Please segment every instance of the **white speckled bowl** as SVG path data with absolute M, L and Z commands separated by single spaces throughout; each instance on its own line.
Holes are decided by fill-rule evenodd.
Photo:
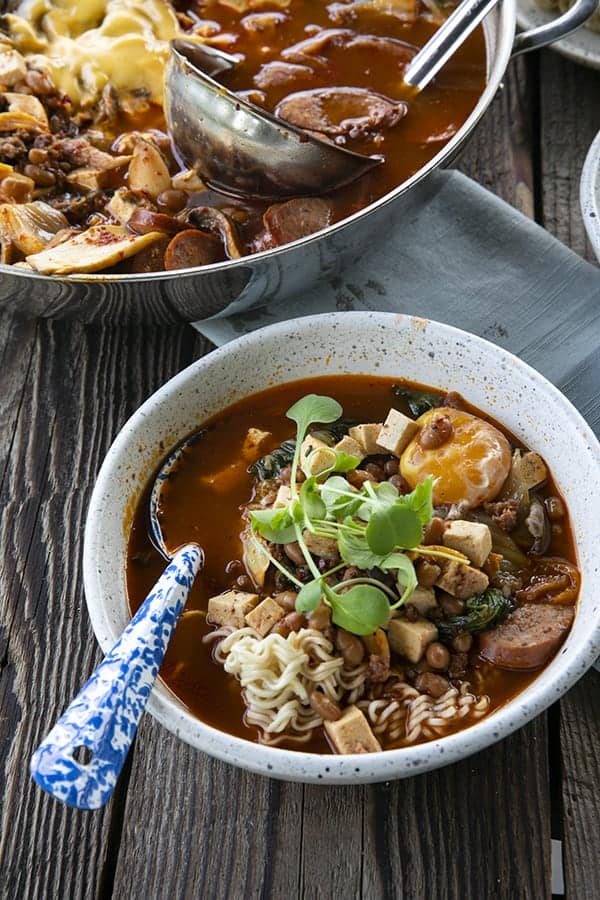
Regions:
M 580 189 L 580 200 L 582 215 L 590 242 L 599 261 L 600 261 L 600 131 L 590 147 L 583 168 Z M 598 40 L 600 45 L 600 34 Z
M 85 532 L 84 575 L 88 609 L 98 641 L 107 652 L 129 620 L 125 575 L 127 527 L 135 502 L 162 455 L 159 445 L 170 447 L 223 408 L 242 397 L 270 386 L 320 374 L 367 373 L 408 379 L 458 391 L 478 407 L 489 412 L 546 459 L 569 506 L 574 526 L 583 578 L 578 611 L 572 631 L 558 655 L 530 687 L 503 708 L 464 731 L 427 744 L 375 754 L 348 756 L 318 755 L 266 747 L 222 733 L 194 718 L 162 682 L 156 684 L 147 709 L 169 730 L 193 746 L 226 761 L 258 773 L 294 781 L 336 783 L 381 781 L 412 775 L 461 759 L 495 742 L 527 722 L 563 694 L 587 669 L 600 652 L 600 595 L 597 590 L 599 562 L 596 521 L 600 502 L 600 446 L 589 426 L 558 390 L 518 359 L 493 344 L 456 329 L 427 320 L 392 314 L 350 312 L 298 319 L 256 331 L 229 344 L 191 365 L 154 394 L 124 426 L 105 459 L 92 498 Z

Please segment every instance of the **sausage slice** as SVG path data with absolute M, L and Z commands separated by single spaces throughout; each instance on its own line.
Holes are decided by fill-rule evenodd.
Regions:
M 166 270 L 174 270 L 201 266 L 224 260 L 224 255 L 221 243 L 215 237 L 197 230 L 190 229 L 180 232 L 172 238 L 166 249 L 164 260 Z
M 537 668 L 545 664 L 563 641 L 573 621 L 574 613 L 573 608 L 543 604 L 528 604 L 513 611 L 502 624 L 480 635 L 479 644 L 481 656 L 502 668 L 527 670 Z

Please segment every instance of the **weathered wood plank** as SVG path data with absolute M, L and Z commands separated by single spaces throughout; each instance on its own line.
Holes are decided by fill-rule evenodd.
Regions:
M 159 384 L 191 358 L 193 345 L 201 345 L 186 328 L 157 333 L 138 328 L 131 331 L 87 328 L 75 324 L 40 322 L 34 327 L 35 341 L 27 340 L 33 326 L 4 320 L 3 389 L 0 401 L 3 446 L 11 444 L 0 496 L 0 521 L 3 538 L 0 547 L 0 619 L 3 635 L 0 658 L 0 769 L 4 775 L 0 812 L 0 896 L 89 898 L 102 889 L 103 868 L 112 849 L 111 823 L 113 808 L 89 816 L 66 808 L 44 795 L 30 780 L 27 767 L 31 753 L 98 662 L 99 655 L 83 605 L 81 567 L 83 522 L 94 477 L 110 442 L 127 415 Z
M 527 58 L 517 58 L 508 68 L 503 84 L 462 156 L 457 167 L 530 218 L 534 218 L 534 203 L 533 148 L 535 144 L 536 98 L 529 75 L 531 64 Z
M 576 65 L 549 51 L 542 51 L 540 61 L 540 137 L 541 223 L 560 240 L 576 252 L 592 261 L 596 260 L 586 236 L 580 210 L 579 193 L 582 166 L 591 142 L 600 128 L 600 73 Z
M 598 822 L 600 818 L 600 761 L 598 750 L 600 743 L 600 673 L 592 669 L 560 702 L 560 730 L 562 777 L 563 825 L 563 859 L 566 893 L 568 898 L 597 896 L 600 880 L 600 863 L 598 855 Z

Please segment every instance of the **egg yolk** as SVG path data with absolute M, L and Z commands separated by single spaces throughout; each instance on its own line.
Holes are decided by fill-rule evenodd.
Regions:
M 458 503 L 464 501 L 472 508 L 497 497 L 508 475 L 511 463 L 511 447 L 505 436 L 491 424 L 466 412 L 451 408 L 437 408 L 424 413 L 417 421 L 419 431 L 407 446 L 401 457 L 400 472 L 412 489 L 430 475 L 437 479 L 433 491 L 433 505 Z M 450 419 L 451 431 L 446 440 L 437 447 L 424 448 L 420 442 L 421 436 L 426 444 L 424 430 L 441 417 Z

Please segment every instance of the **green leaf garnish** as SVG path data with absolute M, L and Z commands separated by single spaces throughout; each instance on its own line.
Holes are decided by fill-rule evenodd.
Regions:
M 309 394 L 300 399 L 288 409 L 286 416 L 296 422 L 298 431 L 297 436 L 297 444 L 301 443 L 305 436 L 309 426 L 313 423 L 331 423 L 340 418 L 343 410 L 340 404 L 332 398 L 313 394 Z
M 417 514 L 423 526 L 427 525 L 434 516 L 434 511 L 432 499 L 432 493 L 435 482 L 434 476 L 428 476 L 424 481 L 419 483 L 411 493 L 403 496 L 401 501 L 404 503 Z
M 302 587 L 296 598 L 295 607 L 298 612 L 303 613 L 308 613 L 314 611 L 320 603 L 323 590 L 321 580 L 313 580 Z
M 279 544 L 284 544 L 292 542 L 296 540 L 296 534 L 294 525 L 288 507 L 280 509 L 276 509 L 254 510 L 250 512 L 250 517 L 253 527 L 264 537 L 271 542 Z
M 340 530 L 338 534 L 338 546 L 341 558 L 349 565 L 353 565 L 360 569 L 370 569 L 380 565 L 382 555 L 374 552 L 371 548 L 364 533 L 358 534 L 351 531 Z
M 389 619 L 390 606 L 386 595 L 376 587 L 369 585 L 355 585 L 342 595 L 327 592 L 327 596 L 332 608 L 332 620 L 334 624 L 356 635 L 366 635 L 374 632 Z
M 422 539 L 423 529 L 419 518 L 415 512 L 403 505 L 394 505 L 376 511 L 371 515 L 366 530 L 366 537 L 370 548 L 377 554 L 386 555 L 396 548 L 409 549 L 418 545 Z
M 397 570 L 396 578 L 399 591 L 401 595 L 399 600 L 391 606 L 392 610 L 401 606 L 410 598 L 418 583 L 416 573 L 412 562 L 404 553 L 392 553 L 379 563 L 379 568 L 386 570 Z
M 299 494 L 299 501 L 303 514 L 305 523 L 308 527 L 312 519 L 323 519 L 327 512 L 326 504 L 319 493 L 316 477 L 313 477 L 306 480 L 301 486 Z
M 321 488 L 321 497 L 328 511 L 338 519 L 353 515 L 363 503 L 363 496 L 344 478 L 338 475 L 333 475 L 325 481 Z

